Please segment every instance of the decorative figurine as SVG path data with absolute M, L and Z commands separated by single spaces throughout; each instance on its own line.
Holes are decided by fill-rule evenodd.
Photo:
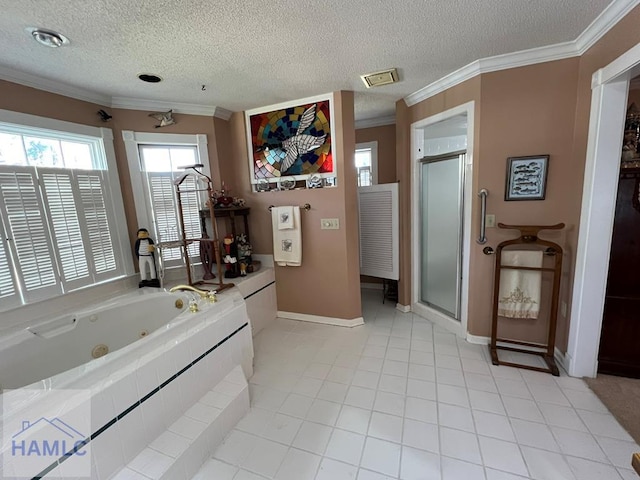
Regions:
M 147 286 L 152 287 L 160 287 L 160 283 L 157 277 L 155 265 L 155 256 L 154 254 L 155 248 L 153 239 L 149 237 L 148 229 L 140 228 L 137 233 L 137 239 L 134 248 L 137 259 L 138 258 L 141 281 L 139 283 L 139 288 Z M 149 272 L 146 271 L 148 267 Z
M 224 237 L 223 241 L 223 245 L 225 253 L 223 260 L 226 265 L 225 278 L 235 278 L 239 276 L 238 267 L 238 249 L 234 238 L 232 234 L 229 234 Z

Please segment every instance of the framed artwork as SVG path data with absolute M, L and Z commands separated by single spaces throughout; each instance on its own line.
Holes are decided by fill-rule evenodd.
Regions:
M 511 157 L 507 159 L 507 170 L 505 194 L 505 201 L 522 200 L 545 200 L 546 183 L 549 155 L 533 155 L 535 156 L 515 157 Z
M 332 122 L 333 114 L 333 95 L 327 95 L 246 111 L 245 117 L 248 140 L 249 162 L 251 184 L 264 188 L 265 183 L 277 184 L 282 187 L 282 178 L 286 177 L 293 182 L 306 180 L 310 177 L 336 177 Z

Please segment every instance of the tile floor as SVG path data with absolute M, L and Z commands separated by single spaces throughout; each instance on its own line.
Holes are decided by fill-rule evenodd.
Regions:
M 582 380 L 501 366 L 491 366 L 486 346 L 470 345 L 419 317 L 395 310 L 393 303 L 382 304 L 380 291 L 363 290 L 364 326 L 351 329 L 278 319 L 255 338 L 255 374 L 250 380 L 252 408 L 216 450 L 195 479 L 200 480 L 348 480 L 420 479 L 455 480 L 565 480 L 638 480 L 630 466 L 631 453 L 640 449 Z

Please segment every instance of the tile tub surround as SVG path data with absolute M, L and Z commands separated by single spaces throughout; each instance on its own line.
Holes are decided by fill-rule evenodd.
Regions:
M 209 390 L 219 383 L 235 366 L 241 365 L 246 377 L 252 376 L 253 348 L 245 302 L 238 292 L 229 292 L 214 305 L 172 328 L 150 335 L 142 341 L 114 353 L 114 361 L 106 363 L 88 375 L 66 380 L 65 388 L 91 389 L 91 440 L 92 478 L 107 479 L 122 468 L 189 409 Z M 47 416 L 47 399 L 52 393 L 42 389 L 34 394 L 35 398 L 27 408 L 17 409 L 12 415 L 28 418 Z
M 350 329 L 279 319 L 255 336 L 255 372 L 250 382 L 252 408 L 193 479 L 239 480 L 272 478 L 278 480 L 382 480 L 387 479 L 488 480 L 558 479 L 628 480 L 636 478 L 631 466 L 631 455 L 640 449 L 580 379 L 491 365 L 486 346 L 469 344 L 413 314 L 397 312 L 392 305 L 384 304 L 378 291 L 363 290 L 364 326 Z

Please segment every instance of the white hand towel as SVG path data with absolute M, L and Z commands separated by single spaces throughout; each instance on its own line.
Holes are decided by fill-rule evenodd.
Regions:
M 294 206 L 284 206 L 282 207 L 273 207 L 278 210 L 278 229 L 280 230 L 295 229 L 294 220 Z
M 502 269 L 500 277 L 498 315 L 503 317 L 516 318 L 537 319 L 540 311 L 541 285 L 541 271 L 536 271 L 513 269 Z M 543 251 L 505 250 L 501 254 L 502 266 L 542 267 Z
M 274 261 L 280 266 L 300 266 L 302 258 L 301 229 L 300 218 L 300 208 L 297 206 L 290 206 L 286 207 L 272 207 L 272 220 L 274 253 Z M 281 212 L 287 213 L 291 211 L 290 220 L 291 226 L 284 229 L 280 229 L 281 217 Z

